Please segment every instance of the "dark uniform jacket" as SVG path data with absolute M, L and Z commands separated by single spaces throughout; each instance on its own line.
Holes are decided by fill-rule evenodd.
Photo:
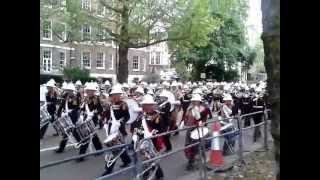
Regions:
M 54 91 L 53 96 L 49 95 L 49 92 L 47 92 L 46 95 L 47 109 L 50 115 L 54 115 L 55 111 L 56 111 L 57 99 L 57 93 L 55 92 Z
M 69 95 L 68 104 L 68 109 L 72 111 L 69 114 L 70 118 L 75 125 L 79 117 L 80 113 L 79 114 L 80 106 L 80 94 L 74 95 L 73 93 L 70 97 Z M 65 105 L 68 94 L 65 94 L 63 98 L 63 100 L 58 109 L 58 113 L 57 111 L 58 117 L 61 117 L 63 110 L 65 110 Z
M 124 136 L 128 135 L 127 134 L 125 127 L 126 122 L 130 119 L 130 115 L 128 110 L 128 106 L 126 102 L 122 101 L 121 101 L 111 106 L 110 103 L 106 108 L 106 109 L 103 113 L 103 118 L 106 118 L 106 122 L 110 121 L 111 119 L 111 113 L 110 108 L 113 108 L 115 118 L 118 120 L 122 119 L 123 120 L 119 123 L 121 124 L 119 130 L 122 134 Z

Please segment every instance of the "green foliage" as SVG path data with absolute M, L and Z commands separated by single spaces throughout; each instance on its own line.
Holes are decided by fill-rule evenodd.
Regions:
M 142 81 L 144 81 L 148 83 L 159 83 L 160 81 L 160 75 L 155 73 L 147 73 L 142 79 Z
M 95 80 L 95 78 L 91 78 L 90 75 L 89 71 L 85 69 L 83 70 L 77 67 L 75 68 L 66 68 L 63 70 L 64 78 L 69 81 L 74 81 L 72 82 L 79 80 L 83 82 L 87 82 L 93 80 Z
M 191 74 L 187 71 L 187 67 L 185 63 L 186 62 L 181 61 L 179 62 L 177 62 L 173 65 L 177 73 L 183 82 L 184 81 L 189 80 L 191 78 Z
M 211 17 L 220 23 L 219 28 L 214 30 L 207 35 L 208 43 L 204 46 L 199 46 L 195 45 L 183 50 L 178 49 L 175 53 L 177 61 L 182 61 L 188 64 L 193 64 L 192 77 L 195 81 L 200 79 L 200 73 L 205 72 L 209 73 L 210 78 L 221 80 L 234 80 L 239 78 L 236 69 L 238 62 L 242 62 L 243 68 L 249 68 L 257 56 L 256 52 L 248 46 L 245 31 L 244 21 L 246 17 L 246 1 L 242 1 L 230 0 L 222 1 L 218 0 L 212 1 L 210 5 L 211 13 Z

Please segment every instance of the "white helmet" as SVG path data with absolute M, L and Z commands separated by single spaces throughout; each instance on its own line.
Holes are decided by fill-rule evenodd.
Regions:
M 173 81 L 170 86 L 173 87 L 179 86 L 178 85 L 176 81 L 175 81 Z
M 200 94 L 192 94 L 192 97 L 190 101 L 202 101 L 202 98 Z
M 170 97 L 169 91 L 165 90 L 164 90 L 158 95 L 161 97 L 165 97 L 169 99 Z
M 144 94 L 144 89 L 140 86 L 134 91 L 141 94 Z
M 165 80 L 162 84 L 165 88 L 170 86 L 170 84 L 166 81 Z
M 111 91 L 110 94 L 110 95 L 115 94 L 122 94 L 123 93 L 122 88 L 123 87 L 119 84 L 117 84 L 113 86 Z
M 107 81 L 106 79 L 105 84 L 106 86 L 110 86 L 111 85 L 108 79 Z
M 143 96 L 143 99 L 141 103 L 139 104 L 157 104 L 154 100 L 154 99 L 151 95 L 147 94 L 148 95 Z
M 64 81 L 62 84 L 62 89 L 65 90 L 66 89 L 68 84 L 66 84 L 68 83 Z
M 224 94 L 223 101 L 229 101 L 227 100 L 232 101 L 233 100 L 232 96 L 229 94 Z
M 75 84 L 78 86 L 82 86 L 82 84 L 80 80 L 77 80 Z
M 97 86 L 93 83 L 91 82 L 87 84 L 85 88 L 85 90 L 91 90 L 96 91 L 97 90 Z
M 199 88 L 197 88 L 193 90 L 192 93 L 193 94 L 199 94 L 199 95 L 203 94 L 202 90 Z
M 147 94 L 154 95 L 154 93 L 152 89 L 148 89 Z
M 65 90 L 70 90 L 75 91 L 76 90 L 74 84 L 72 83 L 68 83 L 64 89 Z
M 129 88 L 129 85 L 127 83 L 123 83 L 122 86 L 124 88 Z
M 51 81 L 51 80 L 47 82 L 46 85 L 48 87 L 55 87 L 55 85 L 54 81 Z

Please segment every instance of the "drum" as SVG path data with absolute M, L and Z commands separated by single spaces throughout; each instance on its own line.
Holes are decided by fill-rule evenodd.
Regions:
M 48 111 L 44 108 L 40 108 L 40 128 L 44 126 L 49 123 L 49 122 L 51 118 L 51 116 Z
M 201 128 L 197 128 L 191 131 L 190 135 L 191 139 L 196 140 L 197 140 L 203 137 L 208 137 L 209 135 L 209 129 L 206 127 L 199 127 Z
M 52 123 L 52 124 L 54 128 L 58 133 L 61 136 L 70 135 L 70 133 L 74 127 L 74 126 L 69 116 L 64 116 L 57 119 L 57 120 Z
M 94 123 L 92 119 L 85 121 L 82 123 L 76 126 L 75 131 L 79 136 L 80 137 L 80 141 L 83 141 L 89 138 L 90 138 L 91 135 L 95 133 L 95 127 Z

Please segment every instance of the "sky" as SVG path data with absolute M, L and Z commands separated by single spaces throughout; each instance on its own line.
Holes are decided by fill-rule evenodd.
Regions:
M 248 32 L 249 44 L 251 46 L 255 46 L 257 40 L 260 36 L 262 32 L 262 19 L 261 4 L 261 0 L 249 0 L 249 9 L 247 23 L 246 23 L 248 28 L 247 31 Z

